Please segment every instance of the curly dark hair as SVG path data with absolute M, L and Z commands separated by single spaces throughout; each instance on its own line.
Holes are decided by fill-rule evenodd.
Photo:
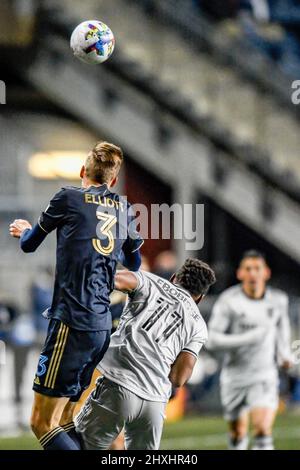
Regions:
M 214 272 L 210 266 L 201 260 L 192 258 L 187 258 L 183 266 L 175 273 L 176 278 L 176 282 L 194 296 L 198 296 L 206 294 L 210 286 L 216 282 L 216 277 Z

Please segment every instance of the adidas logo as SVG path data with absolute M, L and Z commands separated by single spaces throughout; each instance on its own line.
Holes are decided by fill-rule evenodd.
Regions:
M 34 380 L 34 383 L 38 385 L 40 385 L 40 380 L 38 376 L 36 376 Z

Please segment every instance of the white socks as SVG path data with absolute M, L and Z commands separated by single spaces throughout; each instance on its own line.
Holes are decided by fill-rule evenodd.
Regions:
M 252 449 L 253 450 L 274 450 L 273 439 L 271 435 L 269 436 L 255 436 L 253 440 Z
M 231 450 L 246 450 L 248 449 L 249 439 L 247 435 L 244 438 L 240 439 L 235 439 L 231 437 L 229 439 L 228 449 Z

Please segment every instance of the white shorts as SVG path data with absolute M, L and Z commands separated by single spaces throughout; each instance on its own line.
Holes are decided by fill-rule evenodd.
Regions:
M 240 387 L 242 386 L 235 386 L 232 384 L 221 384 L 221 401 L 224 412 L 224 418 L 229 421 L 233 421 L 246 412 L 254 408 L 270 408 L 276 410 L 278 407 L 278 380 L 269 380 L 267 381 L 261 381 L 248 386 Z
M 127 389 L 111 381 L 104 377 L 97 380 L 97 386 L 88 398 L 83 407 L 75 419 L 76 429 L 82 436 L 84 443 L 84 448 L 88 450 L 107 450 L 122 430 L 124 427 L 125 443 L 126 450 L 154 450 L 159 449 L 165 415 L 165 411 L 166 403 L 160 402 L 148 401 L 139 397 L 135 394 Z

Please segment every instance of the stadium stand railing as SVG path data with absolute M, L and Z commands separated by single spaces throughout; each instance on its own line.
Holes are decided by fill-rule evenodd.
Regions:
M 239 37 L 238 42 L 231 39 L 224 31 L 220 31 L 216 34 L 215 27 L 205 18 L 196 12 L 191 2 L 183 0 L 165 0 L 161 1 L 153 0 L 129 0 L 138 6 L 144 8 L 147 15 L 151 14 L 152 16 L 175 29 L 188 43 L 200 51 L 209 54 L 211 60 L 215 61 L 221 65 L 228 65 L 238 74 L 244 79 L 252 83 L 263 92 L 271 94 L 280 104 L 288 107 L 291 111 L 299 116 L 300 109 L 292 105 L 290 97 L 290 82 L 286 76 L 279 70 L 275 67 L 273 62 L 261 54 L 249 44 L 245 38 Z M 272 67 L 272 73 L 269 72 Z
M 294 200 L 300 203 L 300 186 L 293 174 L 280 170 L 274 165 L 270 154 L 257 146 L 246 142 L 241 142 L 215 119 L 207 114 L 202 114 L 195 107 L 192 101 L 181 95 L 175 87 L 171 87 L 160 81 L 154 72 L 150 72 L 144 69 L 142 64 L 126 56 L 119 48 L 106 66 L 110 71 L 132 85 L 145 95 L 151 97 L 160 110 L 169 113 L 201 135 L 208 139 L 219 151 L 228 153 L 252 171 L 256 172 L 271 188 L 278 188 Z M 70 22 L 68 27 L 65 17 L 58 18 L 48 17 L 45 27 L 51 31 L 57 33 L 67 40 L 74 23 Z
M 159 2 L 153 0 L 129 1 L 144 13 L 144 22 L 147 18 L 155 38 L 162 30 L 161 49 L 158 48 L 159 40 L 153 41 L 154 54 L 162 55 L 161 68 L 153 66 L 156 75 L 170 82 L 177 93 L 188 95 L 193 101 L 193 105 L 205 117 L 214 117 L 224 129 L 230 131 L 237 144 L 244 148 L 256 148 L 257 164 L 262 172 L 269 174 L 272 164 L 274 171 L 278 170 L 287 187 L 291 185 L 299 186 L 300 178 L 300 167 L 298 152 L 300 142 L 298 130 L 299 120 L 299 107 L 292 103 L 292 79 L 283 74 L 275 63 L 266 57 L 240 36 L 234 39 L 222 29 L 218 28 L 191 8 L 191 2 L 167 0 Z M 150 35 L 145 33 L 146 39 L 140 41 L 145 51 L 141 53 L 128 35 L 130 47 L 143 63 Z M 136 35 L 140 32 L 135 26 L 131 35 Z M 256 166 L 256 156 L 250 157 L 251 150 L 248 155 Z M 130 10 L 130 18 L 134 16 Z M 293 182 L 293 175 L 297 181 Z
M 84 5 L 78 0 L 64 2 L 61 6 L 65 9 L 64 15 L 70 22 L 71 14 L 75 15 L 73 25 L 87 16 L 105 18 L 116 32 L 117 51 L 122 51 L 122 56 L 128 62 L 140 65 L 139 70 L 143 70 L 152 81 L 160 83 L 157 88 L 164 87 L 164 94 L 168 93 L 191 109 L 192 101 L 193 111 L 203 128 L 211 128 L 212 118 L 224 135 L 228 134 L 228 140 L 232 140 L 242 156 L 247 155 L 257 171 L 270 175 L 281 175 L 276 180 L 284 186 L 296 190 L 300 183 L 300 168 L 298 154 L 300 143 L 300 135 L 298 131 L 298 107 L 291 104 L 292 85 L 280 72 L 278 68 L 249 44 L 244 44 L 243 38 L 233 41 L 226 32 L 207 22 L 198 12 L 190 9 L 190 1 L 181 2 L 145 0 L 138 2 L 134 0 L 116 0 L 112 3 L 89 0 Z M 252 73 L 246 76 L 239 62 L 240 58 Z M 265 79 L 265 86 L 259 86 L 261 79 Z M 286 95 L 280 98 L 278 88 Z M 252 75 L 256 77 L 260 69 L 260 78 L 252 79 Z M 112 65 L 110 60 L 105 67 Z M 268 86 L 271 80 L 274 86 Z

